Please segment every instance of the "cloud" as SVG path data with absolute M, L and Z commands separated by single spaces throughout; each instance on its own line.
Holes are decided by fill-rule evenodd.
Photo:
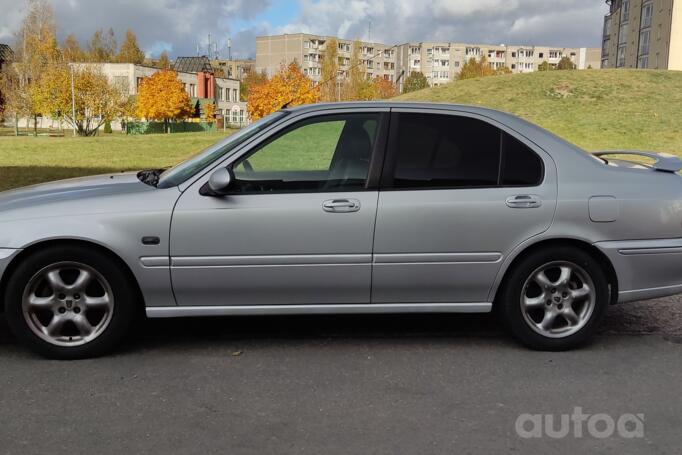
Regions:
M 232 55 L 236 57 L 253 57 L 255 53 L 255 36 L 267 34 L 304 32 L 338 36 L 351 39 L 367 39 L 370 21 L 372 41 L 388 43 L 434 41 L 498 43 L 527 45 L 578 46 L 600 47 L 603 18 L 608 6 L 601 0 L 212 0 L 53 0 L 61 40 L 67 33 L 74 33 L 84 46 L 96 29 L 113 27 L 120 41 L 128 27 L 135 31 L 142 48 L 148 55 L 158 55 L 163 49 L 170 50 L 171 56 L 195 55 L 198 43 L 205 53 L 208 32 L 218 42 L 222 57 L 227 55 L 227 37 L 232 36 Z M 24 13 L 16 6 L 22 0 L 0 0 L 0 42 L 10 41 Z M 277 1 L 288 2 L 299 13 L 285 23 L 278 23 L 276 15 L 263 21 L 263 16 L 277 8 L 268 9 Z
M 276 32 L 291 33 L 302 31 L 318 34 L 335 35 L 350 39 L 367 39 L 370 20 L 372 25 L 372 40 L 387 43 L 397 43 L 427 41 L 438 41 L 580 46 L 599 47 L 603 17 L 607 10 L 605 2 L 593 0 L 493 0 L 337 0 L 333 1 L 313 0 L 299 0 L 301 15 L 289 24 L 276 28 Z
M 212 33 L 214 39 L 223 46 L 229 34 L 237 31 L 231 29 L 231 23 L 238 20 L 245 21 L 251 20 L 270 6 L 271 0 L 118 0 L 114 1 L 94 0 L 52 0 L 57 22 L 59 39 L 63 39 L 68 33 L 74 33 L 84 47 L 96 29 L 113 27 L 119 42 L 129 27 L 136 32 L 140 45 L 146 53 L 154 54 L 164 49 L 172 48 L 174 55 L 195 55 L 197 43 L 205 49 L 208 33 Z M 23 13 L 20 0 L 0 0 L 0 11 L 11 11 L 10 15 L 0 14 L 0 41 L 11 41 L 13 31 L 19 26 Z

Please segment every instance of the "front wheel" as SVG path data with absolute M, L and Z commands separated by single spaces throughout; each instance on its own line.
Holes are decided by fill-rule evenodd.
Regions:
M 587 342 L 595 333 L 601 320 L 604 316 L 609 302 L 609 287 L 605 274 L 596 260 L 589 254 L 581 250 L 565 247 L 534 252 L 521 260 L 510 273 L 506 281 L 497 304 L 504 322 L 515 336 L 526 345 L 534 349 L 555 351 L 575 348 Z
M 137 302 L 136 294 L 126 275 L 106 254 L 80 246 L 56 246 L 34 253 L 23 260 L 10 276 L 5 297 L 5 310 L 8 323 L 12 331 L 23 343 L 36 352 L 48 358 L 65 359 L 78 359 L 100 355 L 112 349 L 127 333 L 133 321 Z

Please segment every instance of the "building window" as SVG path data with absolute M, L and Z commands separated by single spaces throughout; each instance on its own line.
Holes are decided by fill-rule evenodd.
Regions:
M 653 7 L 653 2 L 649 2 L 644 4 L 642 8 L 641 28 L 646 28 L 650 27 L 652 23 Z
M 556 59 L 561 58 L 563 52 L 555 50 L 550 50 L 549 53 L 549 58 L 552 59 Z M 542 55 L 540 55 L 540 58 L 542 58 Z
M 651 34 L 650 30 L 645 30 L 640 33 L 639 50 L 639 54 L 640 56 L 647 55 L 649 54 L 650 44 L 650 34 Z
M 602 52 L 602 56 L 605 57 L 609 55 L 609 53 L 610 39 L 605 39 L 603 42 Z
M 232 101 L 237 103 L 238 99 L 237 89 L 232 89 Z
M 628 0 L 623 0 L 623 2 L 621 8 L 621 23 L 626 22 L 629 20 L 630 5 L 630 1 Z
M 196 85 L 194 84 L 190 84 L 189 87 L 189 93 L 190 97 L 196 97 Z
M 627 25 L 629 24 L 625 23 L 627 24 L 621 24 L 619 31 L 619 35 L 618 44 L 621 45 L 625 45 L 627 42 L 628 29 Z
M 647 69 L 648 67 L 648 55 L 644 55 L 644 56 L 639 57 L 638 62 L 638 68 L 643 69 Z
M 616 67 L 620 68 L 625 66 L 625 62 L 626 46 L 623 45 L 618 47 L 618 51 L 617 58 Z
M 604 36 L 609 36 L 611 31 L 612 16 L 606 16 L 604 23 L 604 28 L 603 32 Z

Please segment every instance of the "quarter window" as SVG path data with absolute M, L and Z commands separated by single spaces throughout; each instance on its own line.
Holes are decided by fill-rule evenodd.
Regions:
M 235 178 L 234 191 L 239 193 L 268 192 L 284 192 L 356 190 L 364 189 L 367 181 L 371 156 L 378 131 L 379 114 L 355 114 L 351 115 L 319 117 L 303 121 L 236 162 L 233 167 Z
M 542 161 L 536 154 L 521 142 L 487 122 L 468 117 L 422 114 L 400 114 L 397 135 L 394 140 L 394 161 L 391 182 L 384 182 L 390 187 L 399 189 L 424 188 L 464 188 L 510 186 L 535 186 L 541 182 L 543 170 Z

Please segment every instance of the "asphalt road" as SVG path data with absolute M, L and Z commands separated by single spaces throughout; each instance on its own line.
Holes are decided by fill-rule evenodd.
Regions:
M 20 348 L 0 322 L 0 454 L 135 453 L 303 454 L 558 453 L 678 454 L 682 440 L 682 298 L 673 298 L 614 307 L 595 342 L 582 350 L 564 353 L 538 353 L 519 347 L 487 316 L 411 316 L 271 317 L 152 321 L 119 353 L 105 358 L 74 362 L 43 361 Z M 589 434 L 583 425 L 583 437 L 567 436 L 556 440 L 543 433 L 541 438 L 525 439 L 518 436 L 515 425 L 520 414 L 553 414 L 559 426 L 561 414 L 572 414 L 577 406 L 587 415 L 606 413 L 615 421 L 624 414 L 643 414 L 644 437 L 624 438 L 617 432 L 603 440 Z

